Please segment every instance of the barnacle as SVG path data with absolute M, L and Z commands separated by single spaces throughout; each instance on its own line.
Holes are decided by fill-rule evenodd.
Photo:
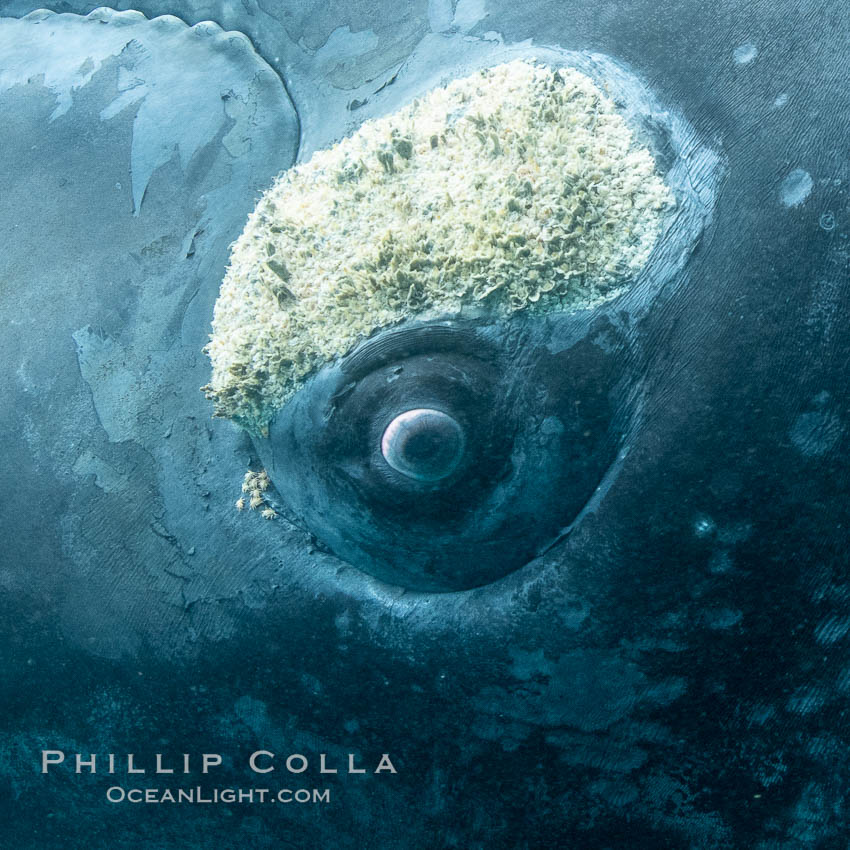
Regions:
M 215 308 L 212 334 L 206 349 L 214 367 L 207 391 L 217 415 L 230 417 L 249 429 L 262 434 L 273 411 L 291 397 L 313 370 L 346 352 L 376 329 L 414 317 L 464 313 L 506 316 L 519 310 L 544 311 L 586 308 L 614 296 L 645 263 L 659 234 L 664 211 L 674 204 L 672 194 L 658 173 L 649 150 L 639 144 L 615 105 L 590 78 L 571 68 L 555 69 L 519 59 L 449 83 L 388 116 L 364 123 L 354 134 L 281 175 L 261 199 L 234 247 Z
M 265 469 L 258 471 L 249 470 L 244 474 L 241 490 L 244 495 L 238 498 L 235 503 L 236 510 L 242 512 L 246 506 L 253 510 L 264 509 L 260 512 L 267 519 L 277 517 L 276 513 L 266 501 L 265 492 L 269 489 L 271 482 L 267 472 Z M 266 515 L 270 511 L 274 516 Z

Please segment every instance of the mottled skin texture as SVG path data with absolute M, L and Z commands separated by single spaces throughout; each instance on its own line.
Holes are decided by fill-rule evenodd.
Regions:
M 209 370 L 200 352 L 228 251 L 258 193 L 296 154 L 294 122 L 241 158 L 242 172 L 215 138 L 187 167 L 174 159 L 154 174 L 136 219 L 127 195 L 105 205 L 106 189 L 127 178 L 130 114 L 105 125 L 96 116 L 118 85 L 110 67 L 81 92 L 65 122 L 46 123 L 55 102 L 37 82 L 0 94 L 1 225 L 5 244 L 0 287 L 2 334 L 2 630 L 2 842 L 11 847 L 572 847 L 829 848 L 846 846 L 850 776 L 847 541 L 848 467 L 848 164 L 847 11 L 836 3 L 638 2 L 492 3 L 470 33 L 601 51 L 625 63 L 724 153 L 727 172 L 711 227 L 682 274 L 629 329 L 611 356 L 639 347 L 620 405 L 640 404 L 639 424 L 604 496 L 567 537 L 540 560 L 490 586 L 455 594 L 418 595 L 379 585 L 323 551 L 300 529 L 231 510 L 253 447 L 227 423 L 211 421 L 199 387 Z M 356 120 L 345 85 L 382 85 L 431 27 L 452 29 L 441 4 L 339 3 L 294 8 L 271 2 L 188 4 L 174 0 L 140 5 L 146 16 L 168 13 L 242 30 L 285 81 L 300 118 L 302 155 Z M 109 777 L 37 772 L 42 747 L 87 752 L 223 752 L 236 763 L 218 774 L 217 785 L 257 785 L 241 761 L 253 749 L 394 756 L 398 776 L 339 777 L 327 807 L 112 807 L 102 799 Z M 794 207 L 783 204 L 781 184 L 798 167 L 812 175 L 812 192 Z M 343 63 L 321 50 L 332 34 L 340 25 L 362 35 Z M 32 8 L 18 0 L 0 4 L 4 15 L 24 15 Z M 749 63 L 735 62 L 735 49 L 751 42 L 758 51 Z M 531 328 L 543 349 L 557 329 Z M 87 13 L 94 5 L 68 3 L 56 10 Z M 220 186 L 213 210 L 201 199 Z

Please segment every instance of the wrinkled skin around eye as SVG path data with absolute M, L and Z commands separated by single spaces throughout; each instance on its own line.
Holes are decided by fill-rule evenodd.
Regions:
M 571 523 L 599 485 L 616 454 L 632 414 L 623 384 L 629 349 L 627 337 L 603 311 L 550 322 L 489 325 L 441 323 L 384 331 L 338 365 L 323 370 L 273 419 L 268 440 L 257 441 L 261 457 L 282 498 L 316 536 L 349 563 L 388 582 L 416 590 L 457 591 L 490 582 L 527 564 Z M 448 430 L 449 467 L 432 476 L 406 473 L 395 453 L 405 424 L 413 411 L 430 410 L 431 427 Z M 557 326 L 559 341 L 547 349 L 540 342 Z

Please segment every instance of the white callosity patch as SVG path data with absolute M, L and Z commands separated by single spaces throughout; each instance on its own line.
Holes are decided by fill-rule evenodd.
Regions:
M 18 20 L 5 18 L 0 33 L 0 91 L 26 83 L 31 75 L 32 56 L 38 56 L 44 85 L 57 99 L 50 121 L 63 117 L 72 106 L 77 91 L 89 85 L 109 60 L 117 61 L 117 97 L 99 113 L 102 120 L 109 121 L 127 109 L 135 110 L 130 168 L 132 176 L 134 210 L 137 215 L 151 175 L 177 153 L 184 169 L 203 145 L 216 136 L 229 119 L 236 120 L 230 135 L 248 134 L 250 115 L 242 119 L 221 108 L 221 92 L 230 90 L 232 99 L 247 99 L 257 71 L 255 55 L 247 37 L 238 32 L 225 32 L 213 22 L 203 22 L 191 27 L 172 15 L 149 20 L 137 11 L 119 12 L 101 7 L 84 17 L 39 11 Z M 269 68 L 265 70 L 268 83 L 278 82 Z
M 651 153 L 639 144 L 613 102 L 584 74 L 518 60 L 448 83 L 385 118 L 365 122 L 354 134 L 282 175 L 257 205 L 235 246 L 216 306 L 209 352 L 214 370 L 207 394 L 216 401 L 217 412 L 261 433 L 273 411 L 292 396 L 312 370 L 345 353 L 373 331 L 408 318 L 467 313 L 504 316 L 521 309 L 544 311 L 586 308 L 615 295 L 646 262 L 659 233 L 664 212 L 673 205 L 672 193 L 658 174 Z

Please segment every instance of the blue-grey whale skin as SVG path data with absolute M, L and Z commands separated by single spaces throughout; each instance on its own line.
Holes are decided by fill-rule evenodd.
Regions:
M 17 847 L 754 847 L 843 847 L 848 829 L 848 494 L 848 163 L 847 11 L 829 2 L 526 3 L 172 3 L 138 5 L 147 18 L 168 14 L 200 27 L 210 53 L 187 73 L 172 73 L 181 51 L 151 62 L 167 36 L 153 28 L 96 66 L 40 64 L 33 48 L 24 77 L 8 87 L 0 52 L 0 263 L 3 509 L 1 513 L 2 844 Z M 414 593 L 373 580 L 336 558 L 299 526 L 233 510 L 241 474 L 257 459 L 254 446 L 228 423 L 213 420 L 198 387 L 209 378 L 203 346 L 228 252 L 258 194 L 279 170 L 353 126 L 400 70 L 433 57 L 447 64 L 460 45 L 527 41 L 608 55 L 635 74 L 722 159 L 723 182 L 700 242 L 645 311 L 619 316 L 626 329 L 605 354 L 629 359 L 613 400 L 641 409 L 589 510 L 541 557 L 494 583 L 452 594 Z M 258 786 L 244 760 L 258 749 L 369 759 L 388 751 L 399 773 L 302 781 L 331 789 L 332 803 L 319 807 L 109 805 L 104 791 L 128 778 L 39 770 L 41 749 L 88 753 L 225 753 L 218 787 Z M 152 83 L 162 80 L 185 102 L 185 118 L 165 120 Z M 49 79 L 92 75 L 63 102 Z M 155 164 L 143 189 L 134 184 L 133 155 Z M 34 8 L 18 1 L 0 4 L 2 15 L 23 17 Z M 551 343 L 552 330 L 531 327 L 532 350 Z M 87 14 L 95 4 L 61 3 L 56 12 Z M 81 36 L 80 51 L 96 53 L 95 39 Z

